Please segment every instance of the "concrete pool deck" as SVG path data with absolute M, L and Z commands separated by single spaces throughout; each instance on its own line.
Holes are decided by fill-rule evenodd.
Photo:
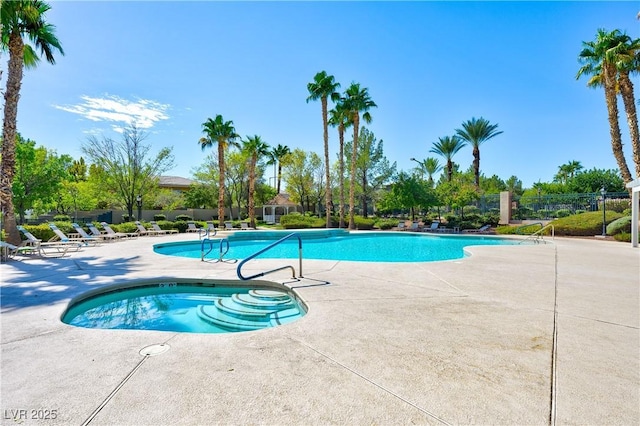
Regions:
M 154 243 L 198 238 L 182 234 L 175 236 L 147 237 L 90 247 L 62 259 L 31 259 L 1 264 L 1 424 L 173 425 L 238 424 L 290 425 L 295 424 L 371 424 L 634 425 L 640 423 L 640 250 L 619 242 L 556 238 L 553 244 L 471 247 L 471 257 L 453 261 L 422 263 L 364 263 L 304 260 L 305 280 L 292 283 L 286 270 L 263 279 L 288 283 L 310 307 L 307 315 L 293 324 L 252 332 L 212 335 L 147 331 L 82 329 L 63 324 L 59 319 L 71 298 L 102 285 L 148 278 L 236 279 L 236 265 L 203 263 L 198 260 L 157 255 L 150 249 Z M 288 263 L 297 266 L 297 261 L 260 260 L 246 264 L 247 274 Z M 140 356 L 140 350 L 152 344 L 168 344 L 169 350 L 156 356 Z

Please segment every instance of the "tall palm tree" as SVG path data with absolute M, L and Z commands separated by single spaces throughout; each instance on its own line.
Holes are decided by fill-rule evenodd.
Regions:
M 219 226 L 222 227 L 225 215 L 225 205 L 224 201 L 225 193 L 225 152 L 228 145 L 236 146 L 238 145 L 235 141 L 239 136 L 235 131 L 232 121 L 224 121 L 222 115 L 218 114 L 215 119 L 208 118 L 206 122 L 202 124 L 204 136 L 199 140 L 202 150 L 217 143 L 218 151 L 219 181 L 218 210 L 218 216 Z
M 344 135 L 345 131 L 351 124 L 348 112 L 345 107 L 344 103 L 340 100 L 330 112 L 329 124 L 338 128 L 339 142 L 339 154 L 338 152 L 339 161 L 339 228 L 345 228 L 344 217 L 345 198 L 344 189 Z
M 353 82 L 345 92 L 345 95 L 342 101 L 353 126 L 353 144 L 351 162 L 351 174 L 350 179 L 349 202 L 350 209 L 349 214 L 349 229 L 355 229 L 355 223 L 354 219 L 355 211 L 355 186 L 358 140 L 358 136 L 361 114 L 362 112 L 362 119 L 367 123 L 371 123 L 371 116 L 368 110 L 377 106 L 370 96 L 367 88 L 361 88 L 359 83 Z
M 255 191 L 256 169 L 258 161 L 263 157 L 270 156 L 269 145 L 262 140 L 260 136 L 254 135 L 243 141 L 242 150 L 250 156 L 249 175 L 248 211 L 249 215 L 250 227 L 256 228 L 255 217 Z
M 447 160 L 447 181 L 451 183 L 453 172 L 453 164 L 452 157 L 466 145 L 466 142 L 456 135 L 453 136 L 447 136 L 439 138 L 438 142 L 434 143 L 433 148 L 429 151 L 441 156 Z
M 632 146 L 633 160 L 635 165 L 636 177 L 640 177 L 640 134 L 636 107 L 633 84 L 630 78 L 630 74 L 637 74 L 640 70 L 640 38 L 635 40 L 623 33 L 618 36 L 619 45 L 614 50 L 615 61 L 618 72 L 618 88 L 621 95 L 626 112 Z
M 616 94 L 617 68 L 615 62 L 615 52 L 620 43 L 618 31 L 608 32 L 599 28 L 596 36 L 596 40 L 591 42 L 583 42 L 583 48 L 579 55 L 579 60 L 583 64 L 576 75 L 577 80 L 584 75 L 590 77 L 587 83 L 588 87 L 594 88 L 603 87 L 608 114 L 612 151 L 625 184 L 633 180 L 624 156 L 621 133 L 619 123 L 619 115 Z
M 34 48 L 51 64 L 55 64 L 54 52 L 64 53 L 61 45 L 55 34 L 55 27 L 45 21 L 45 13 L 51 9 L 47 3 L 38 0 L 3 1 L 0 10 L 0 50 L 9 52 L 8 71 L 5 94 L 4 117 L 2 139 L 2 157 L 0 169 L 0 193 L 1 209 L 4 216 L 4 224 L 8 241 L 13 244 L 19 244 L 21 240 L 16 221 L 14 209 L 12 188 L 15 171 L 15 151 L 18 102 L 20 94 L 23 71 L 23 67 L 35 67 L 40 59 Z M 32 43 L 25 43 L 25 37 Z
M 474 118 L 463 123 L 462 124 L 462 129 L 456 129 L 456 134 L 463 140 L 472 145 L 473 149 L 473 164 L 476 190 L 478 190 L 480 186 L 480 152 L 479 148 L 482 143 L 504 132 L 498 130 L 497 132 L 498 124 L 492 124 L 487 120 L 481 117 L 478 119 Z
M 273 159 L 274 163 L 277 162 L 277 179 L 276 177 L 277 194 L 280 194 L 282 174 L 282 162 L 285 157 L 286 156 L 291 153 L 290 147 L 279 144 L 278 143 L 277 147 L 273 147 L 271 151 L 270 155 Z
M 329 97 L 335 102 L 341 97 L 336 91 L 340 86 L 332 75 L 327 75 L 326 71 L 320 71 L 314 77 L 313 82 L 307 84 L 307 88 L 310 94 L 307 98 L 307 102 L 320 99 L 321 103 L 323 126 L 324 150 L 325 163 L 326 185 L 325 203 L 326 213 L 326 226 L 328 229 L 331 225 L 331 211 L 332 207 L 330 173 L 328 134 L 328 110 L 327 101 Z

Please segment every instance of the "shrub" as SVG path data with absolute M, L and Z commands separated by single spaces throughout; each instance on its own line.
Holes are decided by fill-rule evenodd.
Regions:
M 631 233 L 625 232 L 620 232 L 622 233 L 615 234 L 613 237 L 615 240 L 623 242 L 631 242 Z
M 24 225 L 24 228 L 32 234 L 37 238 L 43 241 L 47 241 L 56 235 L 50 228 L 47 224 L 40 224 L 38 225 Z M 25 241 L 26 239 L 21 232 L 21 236 Z
M 615 235 L 621 233 L 631 233 L 631 216 L 626 216 L 615 220 L 607 225 L 606 230 L 607 235 Z
M 122 217 L 124 222 L 130 222 L 134 220 L 134 217 L 129 215 L 129 214 L 126 213 L 122 215 Z
M 280 218 L 280 225 L 285 229 L 293 229 L 316 228 L 320 228 L 325 227 L 326 223 L 325 219 L 303 215 L 299 213 L 291 213 Z
M 156 214 L 153 216 L 153 220 L 156 221 L 162 221 L 166 220 L 166 215 L 162 214 Z
M 362 216 L 355 215 L 354 218 L 354 223 L 356 227 L 356 229 L 361 230 L 369 230 L 373 229 L 373 228 L 375 221 L 374 219 L 361 217 Z
M 554 225 L 556 235 L 577 236 L 591 236 L 601 234 L 603 217 L 601 212 L 588 212 L 580 214 L 573 215 L 563 218 L 556 219 L 550 223 Z M 612 211 L 607 211 L 605 223 L 610 223 L 619 218 L 623 215 Z
M 175 220 L 178 221 L 189 221 L 193 220 L 191 216 L 184 214 L 180 214 L 182 215 L 177 215 Z
M 56 222 L 71 222 L 71 219 L 69 215 L 62 214 L 58 214 L 53 217 L 53 221 Z
M 572 214 L 570 210 L 568 209 L 560 209 L 555 212 L 554 212 L 553 216 L 556 218 L 562 218 L 570 216 Z
M 393 228 L 393 227 L 397 226 L 399 221 L 394 219 L 379 219 L 375 224 L 379 229 L 384 230 L 388 230 Z

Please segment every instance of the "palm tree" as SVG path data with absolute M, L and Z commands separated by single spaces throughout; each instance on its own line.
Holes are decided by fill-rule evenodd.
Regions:
M 452 159 L 455 154 L 466 145 L 466 142 L 456 135 L 452 136 L 447 136 L 439 138 L 438 142 L 434 143 L 434 147 L 429 151 L 441 156 L 447 160 L 447 181 L 451 183 L 453 172 L 453 163 Z
M 225 192 L 225 152 L 228 145 L 238 146 L 235 141 L 239 136 L 235 131 L 232 121 L 224 121 L 223 117 L 218 114 L 214 120 L 210 118 L 202 124 L 204 136 L 199 140 L 202 150 L 215 144 L 218 146 L 219 186 L 218 205 L 218 216 L 219 226 L 222 227 L 225 215 L 225 206 L 224 202 Z
M 306 101 L 316 100 L 321 99 L 323 127 L 326 185 L 325 203 L 326 213 L 326 226 L 328 229 L 331 225 L 331 211 L 332 207 L 330 173 L 328 134 L 327 100 L 330 96 L 335 103 L 341 96 L 336 91 L 340 86 L 332 75 L 327 75 L 326 71 L 320 71 L 314 77 L 314 82 L 308 83 L 307 87 L 309 94 Z
M 632 145 L 633 159 L 635 165 L 636 177 L 640 177 L 640 133 L 638 125 L 638 120 L 635 102 L 634 89 L 629 75 L 640 71 L 640 39 L 633 40 L 625 34 L 619 34 L 619 44 L 614 52 L 616 65 L 618 70 L 618 88 L 624 103 L 630 133 L 630 137 Z
M 633 180 L 624 156 L 621 133 L 619 123 L 619 116 L 616 95 L 617 68 L 615 62 L 615 52 L 620 44 L 619 31 L 608 32 L 599 28 L 596 36 L 596 40 L 591 42 L 583 42 L 583 49 L 579 55 L 579 60 L 583 65 L 577 73 L 576 80 L 584 75 L 590 76 L 587 86 L 593 88 L 604 87 L 604 91 L 608 114 L 612 150 L 624 182 L 627 183 Z
M 273 164 L 277 163 L 277 194 L 280 194 L 282 174 L 282 162 L 285 156 L 291 153 L 289 146 L 284 146 L 278 143 L 277 147 L 273 147 L 270 153 L 270 155 L 273 160 Z
M 354 216 L 355 212 L 354 208 L 355 204 L 355 185 L 359 126 L 361 112 L 363 120 L 367 123 L 371 123 L 371 116 L 367 110 L 377 106 L 371 98 L 367 88 L 361 88 L 359 83 L 352 83 L 345 92 L 345 97 L 341 100 L 353 126 L 353 144 L 351 162 L 351 174 L 350 179 L 349 202 L 350 209 L 349 214 L 349 229 L 355 229 L 355 225 Z
M 50 64 L 55 64 L 54 51 L 64 55 L 62 47 L 55 35 L 55 27 L 45 21 L 45 13 L 51 9 L 47 3 L 39 0 L 17 0 L 1 2 L 0 14 L 1 39 L 0 46 L 1 51 L 9 51 L 8 71 L 6 89 L 4 95 L 5 101 L 2 140 L 2 156 L 0 170 L 0 200 L 2 205 L 1 209 L 4 216 L 4 224 L 8 241 L 16 245 L 20 244 L 21 239 L 17 226 L 14 209 L 12 188 L 15 171 L 15 146 L 18 102 L 21 88 L 23 68 L 36 66 L 40 59 L 34 48 L 35 47 Z M 25 43 L 25 36 L 34 46 Z
M 269 145 L 262 140 L 259 135 L 255 135 L 243 141 L 242 150 L 250 156 L 249 175 L 248 211 L 249 215 L 250 227 L 256 228 L 255 219 L 255 205 L 254 201 L 256 173 L 256 167 L 259 159 L 270 154 Z
M 432 157 L 428 157 L 423 161 L 423 166 L 428 176 L 429 185 L 433 186 L 433 175 L 443 169 L 439 162 L 437 158 Z
M 348 113 L 342 101 L 340 100 L 330 112 L 329 124 L 338 128 L 339 140 L 339 199 L 339 228 L 345 228 L 344 217 L 344 208 L 345 204 L 344 193 L 344 135 L 346 128 L 350 126 L 351 124 Z
M 498 124 L 490 124 L 489 121 L 481 117 L 478 119 L 474 118 L 463 123 L 462 124 L 462 129 L 456 129 L 456 134 L 464 141 L 472 145 L 473 149 L 473 164 L 476 190 L 478 190 L 480 186 L 479 180 L 480 178 L 480 153 L 479 146 L 484 142 L 504 132 L 498 130 L 497 132 Z

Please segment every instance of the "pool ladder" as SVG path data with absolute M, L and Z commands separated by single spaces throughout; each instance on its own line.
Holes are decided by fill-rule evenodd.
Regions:
M 242 280 L 248 280 L 286 269 L 291 269 L 292 273 L 292 278 L 296 279 L 295 269 L 292 265 L 288 265 L 263 272 L 247 277 L 243 276 L 241 270 L 243 265 L 254 258 L 278 245 L 291 238 L 297 238 L 298 242 L 299 260 L 299 274 L 298 278 L 303 278 L 302 271 L 302 240 L 298 233 L 292 233 L 278 240 L 241 261 L 237 267 L 237 276 Z
M 213 229 L 213 235 L 210 234 L 210 230 L 208 229 L 203 233 L 205 234 L 200 234 L 201 242 L 201 261 L 205 261 L 206 256 L 213 251 L 213 246 L 214 242 L 219 242 L 219 250 L 218 259 L 213 262 L 230 262 L 234 263 L 238 261 L 229 259 L 225 260 L 222 258 L 228 253 L 229 249 L 229 242 L 227 238 L 215 239 L 209 238 L 210 236 L 215 237 L 217 230 Z M 205 253 L 205 245 L 209 245 L 208 249 Z

